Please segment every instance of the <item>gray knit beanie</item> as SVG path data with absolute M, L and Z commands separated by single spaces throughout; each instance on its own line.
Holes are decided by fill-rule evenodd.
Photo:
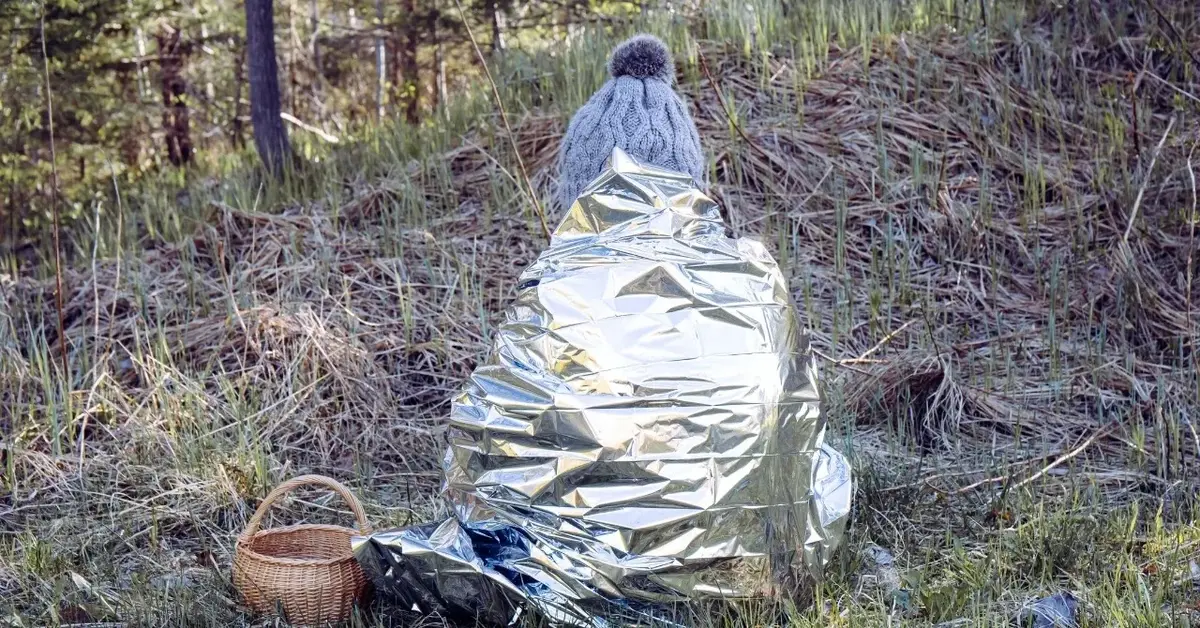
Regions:
M 560 180 L 556 202 L 559 212 L 567 209 L 579 195 L 603 170 L 615 145 L 642 163 L 690 174 L 700 186 L 704 184 L 705 159 L 701 151 L 698 132 L 685 104 L 673 89 L 675 73 L 670 53 L 665 44 L 656 37 L 643 34 L 632 37 L 614 49 L 609 64 L 611 78 L 575 114 L 561 143 L 559 159 Z

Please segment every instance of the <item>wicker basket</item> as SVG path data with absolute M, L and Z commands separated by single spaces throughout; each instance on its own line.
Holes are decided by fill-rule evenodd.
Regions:
M 354 603 L 366 593 L 367 579 L 352 555 L 350 539 L 356 532 L 348 528 L 330 525 L 300 525 L 264 530 L 259 529 L 270 506 L 289 491 L 304 485 L 322 485 L 338 493 L 354 513 L 361 533 L 370 534 L 370 528 L 361 505 L 347 488 L 335 480 L 317 475 L 304 475 L 283 483 L 265 498 L 237 540 L 233 565 L 233 580 L 249 607 L 257 613 L 272 613 L 279 609 L 291 624 L 310 626 L 341 622 L 348 619 Z

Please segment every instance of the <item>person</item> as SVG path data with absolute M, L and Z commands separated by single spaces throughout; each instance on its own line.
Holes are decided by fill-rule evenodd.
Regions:
M 675 91 L 675 69 L 670 52 L 661 40 L 649 34 L 640 34 L 627 40 L 614 49 L 609 64 L 610 78 L 573 116 L 560 147 L 558 168 L 560 174 L 555 206 L 560 213 L 566 210 L 586 187 L 602 173 L 614 148 L 619 148 L 641 163 L 691 175 L 699 188 L 706 188 L 706 161 L 701 148 L 699 133 L 686 104 Z
M 616 625 L 685 625 L 696 601 L 789 595 L 804 576 L 818 574 L 840 539 L 851 496 L 849 470 L 841 456 L 825 447 L 815 362 L 793 308 L 785 276 L 762 243 L 727 237 L 718 204 L 704 193 L 706 165 L 696 125 L 674 86 L 674 69 L 667 46 L 653 36 L 639 35 L 615 48 L 609 64 L 611 77 L 573 117 L 561 145 L 556 206 L 562 218 L 548 246 L 521 275 L 516 296 L 495 333 L 489 359 L 476 367 L 450 406 L 443 491 L 453 518 L 353 539 L 354 553 L 378 590 L 406 607 L 489 625 L 506 623 L 530 609 L 554 625 L 605 628 Z

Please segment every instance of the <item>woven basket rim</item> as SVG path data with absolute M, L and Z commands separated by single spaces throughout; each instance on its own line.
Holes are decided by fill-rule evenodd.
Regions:
M 253 548 L 254 541 L 262 537 L 279 534 L 311 531 L 344 532 L 352 536 L 361 535 L 359 531 L 347 527 L 328 524 L 300 524 L 289 526 L 259 530 L 252 535 L 239 535 L 235 545 L 235 550 L 238 555 L 254 559 L 258 561 L 282 566 L 303 567 L 312 567 L 329 566 L 351 560 L 355 560 L 349 548 L 346 556 L 326 559 L 294 558 L 278 557 L 258 553 Z

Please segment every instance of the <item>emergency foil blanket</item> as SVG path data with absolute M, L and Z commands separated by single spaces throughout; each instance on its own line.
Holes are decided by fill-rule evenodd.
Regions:
M 805 575 L 817 577 L 840 538 L 851 502 L 850 472 L 844 457 L 824 445 L 815 364 L 792 307 L 786 281 L 770 254 L 757 241 L 727 238 L 717 205 L 698 190 L 688 175 L 641 165 L 617 148 L 605 172 L 573 204 L 555 232 L 550 245 L 520 279 L 517 297 L 497 332 L 489 362 L 477 368 L 453 403 L 444 468 L 444 494 L 455 516 L 450 520 L 354 538 L 354 553 L 379 590 L 418 610 L 465 616 L 492 625 L 508 623 L 530 606 L 555 625 L 601 626 L 669 617 L 661 610 L 691 599 L 772 596 Z

